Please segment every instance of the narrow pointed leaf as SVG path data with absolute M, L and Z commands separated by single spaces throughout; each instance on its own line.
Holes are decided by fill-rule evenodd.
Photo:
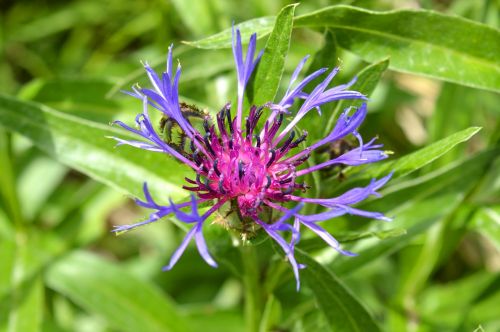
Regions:
M 360 56 L 371 63 L 389 57 L 391 69 L 435 78 L 468 86 L 500 92 L 500 31 L 486 25 L 459 17 L 446 15 L 437 12 L 422 10 L 397 10 L 385 12 L 379 12 L 343 5 L 336 5 L 296 17 L 294 21 L 294 27 L 331 28 L 336 34 L 339 45 Z M 220 33 L 198 41 L 188 43 L 189 45 L 202 48 L 229 48 L 231 44 L 230 28 Z M 239 24 L 248 36 L 253 32 L 258 32 L 259 39 L 272 31 L 274 17 L 264 17 Z
M 409 180 L 385 195 L 381 198 L 374 200 L 360 206 L 360 208 L 373 211 L 384 211 L 386 215 L 393 218 L 393 222 L 380 225 L 377 229 L 397 226 L 407 229 L 404 236 L 360 243 L 360 248 L 348 248 L 359 255 L 355 257 L 338 256 L 331 265 L 338 275 L 346 275 L 375 260 L 395 252 L 409 243 L 417 236 L 428 230 L 432 225 L 453 213 L 462 204 L 468 192 L 481 178 L 500 150 L 496 149 L 480 153 L 464 161 L 460 161 L 423 176 L 419 179 Z
M 40 276 L 37 276 L 29 282 L 19 287 L 16 291 L 16 296 L 15 303 L 11 303 L 8 325 L 8 332 L 35 332 L 40 331 L 43 318 L 44 306 L 44 285 Z
M 110 262 L 105 261 L 97 256 L 82 252 L 73 252 L 51 266 L 46 275 L 46 281 L 50 288 L 62 294 L 87 310 L 100 316 L 117 329 L 130 332 L 143 331 L 148 332 L 159 331 L 189 331 L 187 324 L 178 313 L 174 303 L 151 283 L 141 280 Z
M 370 62 L 390 56 L 390 69 L 423 75 L 468 86 L 492 90 L 500 92 L 500 31 L 479 23 L 462 18 L 425 10 L 400 10 L 384 12 L 378 12 L 347 6 L 340 5 L 330 7 L 297 17 L 295 21 L 295 27 L 331 28 L 336 32 L 337 40 L 340 46 L 349 50 Z
M 378 84 L 382 76 L 388 67 L 390 62 L 389 58 L 379 61 L 365 67 L 356 75 L 357 79 L 356 82 L 348 89 L 360 92 L 369 97 L 373 92 Z M 342 104 L 339 109 L 343 109 L 346 104 L 350 106 L 355 106 L 359 107 L 365 101 L 359 100 L 354 100 L 348 103 L 342 100 Z
M 285 60 L 289 49 L 291 36 L 293 25 L 293 17 L 297 4 L 293 4 L 283 8 L 277 17 L 273 30 L 266 44 L 263 55 L 260 61 L 255 74 L 255 78 L 253 86 L 253 99 L 250 104 L 262 105 L 269 101 L 273 101 L 279 86 L 284 69 Z
M 357 79 L 355 83 L 349 89 L 360 92 L 369 97 L 373 93 L 383 74 L 389 66 L 389 59 L 385 59 L 367 66 L 364 68 L 356 75 Z M 337 119 L 336 115 L 347 107 L 350 106 L 360 107 L 364 100 L 349 100 L 348 102 L 342 99 L 337 106 L 334 113 L 329 118 L 328 122 L 323 131 L 323 136 L 325 136 L 332 130 Z
M 11 97 L 0 96 L 0 125 L 11 131 L 16 132 L 31 140 L 33 144 L 59 161 L 95 179 L 123 192 L 138 197 L 142 197 L 142 185 L 146 180 L 155 197 L 183 197 L 186 193 L 179 187 L 183 182 L 183 178 L 190 173 L 184 165 L 174 161 L 172 157 L 159 153 L 153 153 L 136 149 L 126 146 L 115 147 L 116 142 L 106 136 L 113 136 L 126 137 L 126 133 L 115 128 L 62 113 L 42 105 L 21 101 Z
M 333 331 L 358 331 L 360 332 L 381 331 L 368 311 L 354 295 L 335 275 L 302 251 L 298 250 L 296 254 L 298 261 L 307 266 L 305 269 L 301 270 L 301 275 L 304 280 L 315 296 L 319 306 Z
M 459 144 L 467 141 L 478 132 L 482 129 L 479 127 L 470 127 L 429 145 L 421 149 L 395 160 L 385 162 L 373 165 L 362 172 L 362 178 L 376 178 L 393 171 L 394 175 L 393 178 L 401 177 L 421 168 L 435 160 L 449 151 Z
M 0 275 L 0 279 L 3 283 L 0 289 L 0 330 L 2 330 L 2 325 L 6 324 L 9 332 L 35 332 L 40 330 L 44 312 L 44 289 L 41 274 L 32 272 L 32 266 L 39 262 L 40 248 L 36 248 L 31 238 L 25 232 L 17 232 L 14 236 L 15 240 L 2 239 L 0 258 L 2 263 L 2 272 Z
M 269 16 L 249 20 L 235 25 L 235 28 L 241 30 L 242 42 L 247 43 L 249 38 L 253 33 L 257 33 L 257 38 L 259 39 L 269 34 L 273 28 L 277 17 Z M 233 29 L 229 28 L 218 33 L 203 39 L 195 41 L 184 41 L 185 44 L 195 47 L 205 49 L 211 49 L 230 48 L 232 39 L 231 35 Z

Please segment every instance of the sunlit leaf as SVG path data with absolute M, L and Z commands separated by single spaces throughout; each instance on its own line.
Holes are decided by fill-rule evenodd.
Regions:
M 44 309 L 44 287 L 42 279 L 39 275 L 34 278 L 30 282 L 19 286 L 19 287 L 14 294 L 13 302 L 11 304 L 9 316 L 8 327 L 8 332 L 35 332 L 40 331 Z
M 235 24 L 235 29 L 239 29 L 241 33 L 243 43 L 248 43 L 248 39 L 253 33 L 257 33 L 257 37 L 260 38 L 264 37 L 271 32 L 274 26 L 276 18 L 272 16 L 268 17 L 262 17 L 246 21 L 239 24 Z M 230 48 L 232 44 L 232 32 L 231 27 L 216 34 L 200 40 L 194 41 L 184 41 L 185 44 L 195 47 L 209 49 Z
M 4 238 L 0 247 L 1 251 L 0 256 L 2 262 L 2 267 L 0 277 L 2 284 L 0 288 L 0 328 L 5 322 L 8 327 L 7 331 L 20 332 L 40 331 L 44 310 L 44 288 L 42 279 L 39 271 L 33 271 L 32 266 L 40 264 L 40 249 L 36 247 L 35 242 L 28 234 L 22 231 L 18 231 L 15 235 L 14 242 Z
M 76 252 L 68 255 L 52 266 L 48 271 L 46 277 L 47 284 L 54 290 L 63 294 L 87 310 L 100 316 L 110 324 L 120 330 L 133 332 L 140 331 L 189 331 L 188 325 L 180 315 L 173 302 L 150 283 L 139 279 L 115 265 L 89 253 Z
M 470 127 L 429 145 L 421 149 L 397 159 L 384 162 L 373 165 L 363 171 L 363 178 L 374 178 L 382 176 L 390 172 L 394 172 L 394 178 L 404 176 L 432 162 L 459 144 L 467 141 L 478 132 L 482 128 L 476 127 Z
M 296 27 L 331 28 L 336 34 L 339 45 L 371 62 L 390 57 L 390 69 L 423 75 L 468 86 L 500 91 L 500 31 L 485 25 L 458 17 L 445 15 L 437 12 L 420 10 L 398 10 L 386 12 L 377 12 L 349 6 L 339 5 L 326 8 L 296 17 L 294 24 Z M 189 44 L 201 48 L 215 48 L 230 47 L 230 29 L 217 34 Z M 244 31 L 248 33 L 258 32 L 260 38 L 271 32 L 273 18 L 267 17 L 243 22 Z
M 499 251 L 500 247 L 500 205 L 490 207 L 484 207 L 478 210 L 474 215 L 470 222 L 470 227 L 475 230 L 479 232 L 484 236 L 488 238 L 495 246 Z
M 279 86 L 284 69 L 285 60 L 289 49 L 291 36 L 293 25 L 293 17 L 297 4 L 295 4 L 284 7 L 277 17 L 275 25 L 264 49 L 264 52 L 256 70 L 252 93 L 253 97 L 250 104 L 262 105 L 269 101 L 273 101 Z
M 359 248 L 351 248 L 360 255 L 353 257 L 338 256 L 333 262 L 332 266 L 338 275 L 348 274 L 378 258 L 398 250 L 407 244 L 416 236 L 424 232 L 437 221 L 451 213 L 462 203 L 464 195 L 480 178 L 498 151 L 492 150 L 479 154 L 474 157 L 443 168 L 417 180 L 409 180 L 405 185 L 397 186 L 383 197 L 362 205 L 361 208 L 376 211 L 381 211 L 394 219 L 391 223 L 406 229 L 406 235 L 382 240 L 367 241 L 360 244 Z M 388 228 L 395 225 L 387 225 Z M 380 229 L 385 225 L 381 224 Z
M 159 198 L 178 197 L 186 195 L 180 186 L 183 182 L 184 177 L 188 174 L 182 164 L 175 162 L 171 157 L 158 153 L 152 153 L 125 146 L 115 148 L 116 142 L 106 136 L 117 136 L 126 137 L 125 132 L 104 125 L 65 114 L 41 105 L 21 101 L 6 96 L 0 98 L 0 107 L 1 125 L 30 139 L 36 146 L 61 162 L 123 192 L 143 198 L 142 187 L 143 182 L 148 182 L 151 191 Z
M 385 12 L 376 12 L 354 7 L 338 5 L 323 9 L 297 17 L 295 23 L 296 27 L 330 28 L 335 31 L 339 45 L 359 55 L 364 59 L 371 62 L 390 57 L 390 68 L 397 70 L 436 78 L 469 86 L 500 91 L 500 31 L 485 25 L 458 17 L 441 14 L 437 12 L 418 10 L 401 10 Z

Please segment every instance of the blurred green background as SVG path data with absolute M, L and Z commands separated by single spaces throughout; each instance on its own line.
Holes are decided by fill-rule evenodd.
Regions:
M 331 268 L 370 311 L 384 331 L 500 331 L 500 223 L 499 94 L 408 74 L 387 70 L 369 100 L 370 115 L 360 131 L 367 138 L 377 135 L 396 159 L 471 126 L 480 126 L 483 130 L 430 164 L 389 185 L 382 198 L 363 205 L 396 217 L 390 226 L 364 221 L 342 218 L 328 229 L 344 243 L 351 244 L 350 231 L 363 231 L 364 240 L 354 241 L 355 252 L 368 252 L 361 264 L 333 256 L 331 251 L 316 242 L 304 240 L 300 246 Z M 245 331 L 241 274 L 224 264 L 218 270 L 207 267 L 192 246 L 173 270 L 164 274 L 161 269 L 184 235 L 173 223 L 163 222 L 117 237 L 110 232 L 112 225 L 139 222 L 148 212 L 137 208 L 129 196 L 64 165 L 37 149 L 31 141 L 0 128 L 1 146 L 0 154 L 2 197 L 0 213 L 0 331 L 184 331 Z M 245 20 L 277 14 L 283 6 L 293 2 L 273 0 L 231 1 L 227 0 L 55 1 L 4 0 L 0 5 L 0 92 L 20 99 L 42 103 L 59 111 L 107 125 L 115 118 L 130 122 L 141 109 L 140 103 L 118 92 L 137 82 L 146 83 L 140 60 L 162 69 L 168 47 L 172 42 L 183 69 L 180 90 L 184 99 L 215 112 L 235 94 L 235 74 L 231 50 L 201 50 L 180 43 L 204 38 Z M 287 264 L 278 267 L 276 286 L 264 299 L 266 321 L 261 324 L 261 331 L 328 331 L 328 322 L 307 285 L 297 294 Z M 338 1 L 304 1 L 296 8 L 296 16 L 339 3 L 375 10 L 421 8 L 464 17 L 498 28 L 500 2 L 485 0 L 382 0 Z M 285 70 L 287 78 L 301 57 L 324 49 L 326 32 L 295 28 Z M 331 66 L 341 63 L 342 71 L 336 82 L 345 82 L 368 64 L 355 55 L 338 47 L 330 58 Z M 341 189 L 348 186 L 334 178 L 328 183 Z M 305 126 L 314 127 L 314 117 Z

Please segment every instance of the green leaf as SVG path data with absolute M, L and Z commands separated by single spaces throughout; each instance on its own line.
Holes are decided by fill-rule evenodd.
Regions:
M 11 304 L 9 316 L 8 329 L 9 332 L 35 332 L 40 331 L 44 309 L 44 285 L 40 276 L 37 276 L 28 283 L 19 287 Z
M 457 145 L 468 140 L 478 132 L 482 128 L 476 127 L 470 127 L 427 146 L 421 149 L 395 160 L 391 160 L 368 165 L 364 167 L 350 168 L 343 173 L 348 176 L 348 180 L 338 185 L 338 180 L 334 177 L 325 181 L 324 188 L 330 188 L 335 182 L 335 192 L 323 193 L 325 195 L 331 195 L 335 193 L 342 192 L 348 188 L 359 185 L 366 185 L 366 181 L 375 178 L 379 178 L 393 172 L 392 180 L 405 176 L 427 165 L 443 155 Z
M 366 309 L 355 297 L 349 289 L 345 287 L 335 275 L 302 251 L 297 250 L 296 254 L 298 261 L 306 265 L 305 269 L 300 271 L 302 278 L 307 284 L 315 296 L 319 306 L 333 331 L 361 331 L 365 332 L 374 331 L 380 331 L 374 320 Z
M 289 49 L 291 36 L 293 25 L 293 20 L 295 9 L 298 4 L 293 4 L 285 7 L 281 10 L 277 17 L 275 25 L 271 34 L 266 44 L 263 55 L 259 63 L 255 74 L 255 78 L 253 84 L 253 97 L 250 104 L 257 105 L 262 105 L 269 101 L 273 101 L 278 89 L 284 69 L 285 60 Z
M 99 315 L 111 325 L 120 330 L 133 332 L 140 331 L 188 331 L 188 325 L 179 314 L 173 302 L 151 283 L 141 280 L 115 265 L 102 259 L 97 256 L 82 252 L 75 252 L 68 255 L 50 267 L 46 275 L 46 283 L 54 290 L 61 293 L 90 312 Z
M 215 310 L 212 306 L 208 311 L 206 307 L 200 307 L 197 312 L 189 312 L 189 319 L 193 326 L 193 330 L 198 331 L 206 331 L 229 332 L 239 332 L 248 331 L 246 327 L 241 313 L 236 310 L 221 311 Z
M 395 237 L 400 237 L 406 235 L 407 233 L 406 229 L 399 227 L 392 228 L 378 231 L 376 230 L 361 232 L 350 232 L 335 234 L 335 239 L 342 243 L 355 242 L 361 240 L 373 238 L 380 240 L 384 240 L 389 239 Z M 325 249 L 325 243 L 322 238 L 316 237 L 312 237 L 300 241 L 299 247 L 306 252 L 310 252 L 316 250 Z
M 29 202 L 28 204 L 24 204 L 22 209 L 24 217 L 27 221 L 32 221 L 42 206 L 46 203 L 50 196 L 60 185 L 68 170 L 66 167 L 45 156 L 39 156 L 30 161 L 19 175 L 18 184 L 18 189 L 19 197 L 21 202 Z
M 2 262 L 2 269 L 0 269 L 0 298 L 2 298 L 10 292 L 11 286 L 12 272 L 14 268 L 16 256 L 16 244 L 13 240 L 2 237 L 0 243 L 0 258 Z M 12 238 L 15 234 L 13 231 Z
M 412 179 L 393 188 L 380 199 L 374 200 L 360 206 L 361 209 L 372 211 L 382 211 L 394 219 L 391 224 L 378 222 L 378 229 L 388 228 L 396 225 L 406 229 L 406 235 L 383 240 L 367 241 L 358 243 L 359 248 L 348 248 L 360 255 L 353 257 L 338 256 L 332 263 L 332 268 L 340 275 L 351 273 L 357 269 L 373 261 L 398 250 L 438 221 L 452 213 L 463 201 L 463 197 L 470 188 L 475 185 L 493 159 L 498 154 L 498 150 L 490 150 L 463 161 L 458 162 L 416 179 Z
M 378 12 L 342 5 L 337 5 L 296 17 L 294 22 L 295 27 L 330 28 L 335 31 L 339 45 L 349 50 L 371 63 L 387 57 L 391 58 L 390 69 L 423 75 L 468 86 L 496 91 L 500 91 L 500 42 L 500 32 L 488 26 L 462 18 L 423 10 L 400 10 L 385 12 Z M 246 40 L 255 31 L 260 39 L 270 33 L 274 23 L 275 17 L 263 17 L 244 22 L 236 26 L 241 28 Z M 231 28 L 222 32 L 201 40 L 184 43 L 199 48 L 231 48 Z
M 253 33 L 257 33 L 257 38 L 259 39 L 269 34 L 272 30 L 275 24 L 276 19 L 273 15 L 268 17 L 261 17 L 243 22 L 234 26 L 235 28 L 240 30 L 243 44 L 247 43 L 249 38 Z M 198 48 L 209 49 L 230 48 L 232 45 L 232 29 L 229 28 L 211 36 L 197 41 L 184 41 L 185 44 Z
M 99 79 L 66 78 L 50 79 L 40 79 L 38 78 L 25 85 L 18 94 L 19 99 L 26 99 L 44 104 L 60 111 L 67 112 L 82 118 L 99 122 L 109 123 L 119 108 L 117 100 L 106 98 L 105 93 L 113 87 L 113 83 L 109 80 Z
M 362 247 L 358 249 L 349 249 L 359 255 L 355 257 L 337 257 L 332 264 L 332 269 L 340 275 L 346 275 L 352 273 L 363 266 L 392 253 L 395 252 L 407 244 L 418 235 L 428 230 L 430 226 L 451 212 L 460 204 L 462 196 L 460 192 L 435 195 L 421 201 L 414 202 L 403 210 L 396 213 L 388 210 L 387 214 L 393 216 L 396 222 L 406 228 L 406 235 L 399 237 L 391 238 L 383 240 L 376 240 L 358 244 Z
M 496 204 L 497 208 L 500 204 L 500 153 L 492 163 L 490 169 L 486 171 L 483 177 L 481 182 L 476 189 L 470 198 L 470 201 L 475 204 L 481 206 L 485 206 L 494 207 Z M 495 145 L 500 147 L 500 141 Z M 500 122 L 497 124 L 500 125 Z
M 449 330 L 460 330 L 460 326 L 464 320 L 471 312 L 471 308 L 478 309 L 477 305 L 481 302 L 482 298 L 480 294 L 487 296 L 494 293 L 495 283 L 499 277 L 493 273 L 488 273 L 480 271 L 463 277 L 455 281 L 442 284 L 436 284 L 432 285 L 423 291 L 419 297 L 417 304 L 420 315 L 430 326 L 440 326 L 444 329 Z M 482 308 L 491 313 L 495 311 L 495 305 Z M 479 320 L 478 323 L 486 321 Z M 459 297 L 455 296 L 460 293 Z
M 481 129 L 480 127 L 470 127 L 447 137 L 410 154 L 404 156 L 396 160 L 379 163 L 366 168 L 362 173 L 363 178 L 376 178 L 387 174 L 392 171 L 394 172 L 393 178 L 402 177 L 430 163 L 446 153 L 459 144 L 467 141 Z
M 470 227 L 476 231 L 480 233 L 491 241 L 499 251 L 500 247 L 500 205 L 490 207 L 483 207 L 478 210 L 471 219 L 470 223 Z
M 7 298 L 15 299 L 17 297 L 21 299 L 24 297 L 15 294 L 25 292 L 24 286 L 35 280 L 40 273 L 40 270 L 47 265 L 66 250 L 66 244 L 50 232 L 28 232 L 18 231 L 9 238 L 4 238 L 0 240 L 0 260 L 2 263 L 2 269 L 0 269 L 0 299 Z M 4 311 L 0 308 L 0 314 Z
M 378 12 L 347 6 L 340 5 L 330 7 L 297 17 L 295 21 L 295 27 L 323 28 L 328 27 L 334 29 L 339 45 L 371 62 L 387 57 L 391 58 L 390 69 L 423 75 L 468 86 L 492 90 L 500 91 L 500 31 L 485 25 L 462 18 L 444 15 L 436 12 L 419 10 L 400 10 L 385 12 Z
M 373 93 L 383 74 L 388 67 L 390 62 L 388 58 L 383 60 L 379 61 L 365 67 L 356 75 L 357 79 L 356 82 L 348 89 L 360 92 L 367 96 L 369 96 Z M 355 106 L 359 107 L 365 101 L 359 100 L 355 100 L 348 102 L 349 106 Z M 342 110 L 347 102 L 342 101 L 340 108 Z
M 84 3 L 72 3 L 62 7 L 58 10 L 51 10 L 48 14 L 46 13 L 26 22 L 26 20 L 21 20 L 22 24 L 10 26 L 6 35 L 9 40 L 20 42 L 31 42 L 45 38 L 57 33 L 70 29 L 78 25 L 91 24 L 106 19 L 106 15 L 98 3 L 89 1 Z
M 9 239 L 2 239 L 0 249 L 0 259 L 2 266 L 0 277 L 1 284 L 0 289 L 0 329 L 4 322 L 2 321 L 8 321 L 8 331 L 39 331 L 42 320 L 44 309 L 44 296 L 43 285 L 41 274 L 33 269 L 34 265 L 38 267 L 44 253 L 35 238 L 23 231 L 19 231 L 13 236 L 13 240 Z
M 307 76 L 313 73 L 313 72 L 322 68 L 332 68 L 337 65 L 337 55 L 338 47 L 336 43 L 335 35 L 330 29 L 326 29 L 326 30 L 323 36 L 324 44 L 321 49 L 316 52 L 304 76 Z M 307 85 L 304 89 L 307 93 L 308 92 L 312 91 L 314 86 L 314 82 L 320 82 L 325 79 L 321 76 L 320 76 Z
M 153 195 L 159 199 L 186 197 L 185 192 L 180 188 L 184 177 L 188 175 L 187 168 L 166 155 L 158 153 L 152 153 L 126 146 L 115 148 L 116 142 L 106 136 L 123 136 L 127 135 L 124 131 L 62 113 L 41 105 L 17 100 L 11 97 L 0 96 L 0 124 L 7 129 L 18 133 L 30 139 L 36 146 L 61 162 L 93 178 L 125 193 L 142 198 L 142 183 L 147 181 Z
M 11 151 L 11 144 L 10 135 L 0 128 L 0 163 L 2 166 L 2 170 L 0 173 L 0 200 L 6 213 L 9 217 L 10 221 L 18 225 L 18 226 L 22 224 L 23 218 L 19 200 L 15 184 L 15 175 L 12 163 Z
M 469 309 L 466 313 L 466 318 L 464 326 L 465 326 L 464 330 L 471 330 L 475 326 L 488 322 L 492 322 L 494 326 L 498 327 L 498 311 L 496 308 L 500 300 L 500 293 L 498 284 L 498 275 L 497 273 L 495 282 L 492 283 L 489 288 L 478 294 L 475 302 Z
M 273 326 L 279 325 L 280 318 L 281 314 L 281 305 L 279 301 L 271 294 L 268 298 L 265 304 L 261 320 L 259 328 L 259 332 L 263 332 L 272 330 Z
M 212 7 L 214 6 L 212 1 L 202 0 L 193 0 L 189 1 L 179 0 L 171 0 L 176 9 L 176 15 L 183 21 L 184 25 L 190 29 L 194 34 L 199 36 L 207 33 L 208 32 L 214 32 L 216 16 L 214 15 Z
M 389 59 L 386 59 L 367 66 L 356 75 L 357 79 L 355 83 L 348 89 L 360 92 L 369 97 L 375 89 L 382 76 L 389 64 Z M 338 105 L 334 113 L 330 117 L 323 133 L 325 137 L 333 128 L 337 119 L 336 114 L 348 106 L 352 106 L 357 107 L 361 106 L 364 101 L 360 100 L 349 100 L 349 102 L 342 100 Z

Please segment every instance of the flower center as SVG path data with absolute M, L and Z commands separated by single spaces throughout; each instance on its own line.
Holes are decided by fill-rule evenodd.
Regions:
M 199 168 L 195 180 L 187 179 L 190 183 L 197 186 L 184 186 L 185 189 L 197 192 L 200 198 L 214 199 L 219 198 L 224 198 L 231 201 L 236 200 L 242 216 L 254 216 L 261 212 L 261 204 L 272 201 L 286 201 L 285 196 L 292 194 L 295 190 L 307 188 L 304 184 L 296 183 L 296 167 L 303 163 L 307 157 L 295 160 L 291 158 L 284 158 L 290 149 L 297 147 L 306 137 L 306 133 L 294 141 L 295 136 L 294 132 L 282 143 L 276 141 L 275 137 L 283 121 L 282 113 L 271 121 L 267 120 L 264 124 L 264 128 L 260 133 L 256 133 L 256 126 L 262 114 L 263 108 L 252 107 L 246 121 L 245 131 L 236 129 L 235 120 L 231 118 L 230 108 L 227 104 L 216 116 L 217 123 L 210 125 L 208 116 L 204 121 L 205 136 L 195 132 L 194 141 L 191 145 L 192 155 L 188 156 Z

